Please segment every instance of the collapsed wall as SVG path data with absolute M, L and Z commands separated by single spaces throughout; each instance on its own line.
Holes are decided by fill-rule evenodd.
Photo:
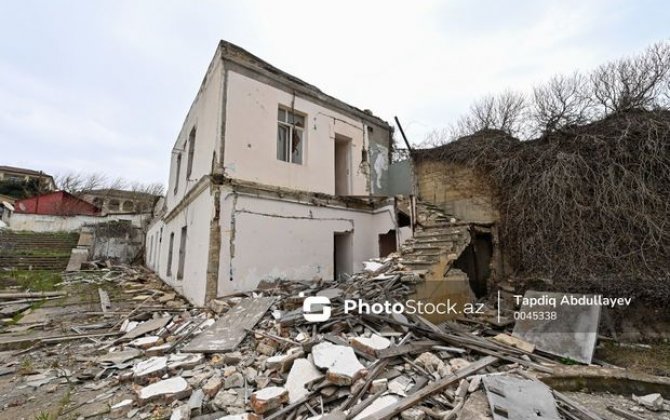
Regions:
M 497 226 L 499 245 L 512 272 L 517 278 L 541 283 L 545 288 L 575 292 L 628 296 L 656 302 L 670 302 L 670 228 L 667 224 L 670 194 L 670 112 L 627 111 L 611 115 L 599 121 L 554 132 L 530 141 L 519 141 L 501 131 L 485 130 L 436 148 L 416 151 L 413 156 L 417 173 L 419 194 L 423 199 L 435 200 L 453 214 L 461 210 L 461 218 L 490 216 Z

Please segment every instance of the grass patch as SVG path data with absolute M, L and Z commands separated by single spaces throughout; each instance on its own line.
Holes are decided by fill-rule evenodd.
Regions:
M 10 252 L 5 252 L 4 255 L 15 257 L 28 256 L 51 257 L 69 257 L 72 250 L 55 250 L 47 248 L 34 248 L 32 249 L 14 250 Z
M 2 254 L 7 256 L 16 257 L 69 257 L 71 249 L 55 249 L 47 247 L 43 248 L 16 249 L 10 251 L 6 251 Z
M 27 375 L 33 374 L 35 372 L 33 363 L 32 362 L 30 358 L 26 357 L 24 357 L 19 367 L 19 373 L 24 376 Z
M 52 291 L 58 289 L 55 285 L 63 281 L 60 272 L 50 271 L 26 270 L 15 270 L 11 272 L 10 276 L 21 288 L 28 289 L 32 291 Z
M 604 342 L 598 348 L 596 352 L 596 357 L 606 362 L 619 366 L 643 373 L 661 376 L 670 376 L 670 343 L 666 342 L 650 343 L 651 348 L 646 348 L 621 346 L 616 343 L 608 342 Z
M 44 237 L 64 239 L 71 239 L 76 238 L 80 235 L 78 233 L 68 232 L 69 231 L 47 232 L 21 231 L 9 231 L 5 233 L 9 236 L 11 235 L 14 236 L 37 237 Z

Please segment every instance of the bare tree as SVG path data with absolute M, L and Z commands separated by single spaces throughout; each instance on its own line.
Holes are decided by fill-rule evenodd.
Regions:
M 591 78 L 594 98 L 602 108 L 604 114 L 634 109 L 653 109 L 658 107 L 666 94 L 670 69 L 670 43 L 662 42 L 653 45 L 639 55 L 614 61 L 600 66 L 592 73 Z
M 59 174 L 55 176 L 55 182 L 58 189 L 62 190 L 75 195 L 79 194 L 82 192 L 102 188 L 108 184 L 108 179 L 104 174 L 97 173 L 86 174 L 72 171 L 65 173 Z
M 58 188 L 74 195 L 81 195 L 94 190 L 103 189 L 110 189 L 123 190 L 154 195 L 162 195 L 164 192 L 164 186 L 159 183 L 152 183 L 130 182 L 120 177 L 112 179 L 103 174 L 97 173 L 92 173 L 88 174 L 76 172 L 67 172 L 55 176 L 55 182 Z
M 142 194 L 148 194 L 156 196 L 161 196 L 164 192 L 164 185 L 160 183 L 150 183 L 146 184 L 138 182 L 130 182 L 128 189 L 131 191 Z
M 423 141 L 418 144 L 418 148 L 431 148 L 440 146 L 445 144 L 455 138 L 454 128 L 442 128 L 440 129 L 435 129 L 429 132 L 426 136 Z
M 487 129 L 495 129 L 504 131 L 510 134 L 518 134 L 524 121 L 523 116 L 526 106 L 526 102 L 525 98 L 522 94 L 514 92 L 508 90 L 497 96 L 487 96 L 476 102 L 471 106 L 469 112 L 459 120 L 454 128 L 455 133 L 459 135 L 465 135 L 470 134 Z
M 593 102 L 590 97 L 589 90 L 589 80 L 580 74 L 576 72 L 568 76 L 560 75 L 552 77 L 548 83 L 534 88 L 532 100 L 529 110 L 529 120 L 536 135 L 554 131 L 569 125 L 583 124 L 589 121 L 593 112 Z

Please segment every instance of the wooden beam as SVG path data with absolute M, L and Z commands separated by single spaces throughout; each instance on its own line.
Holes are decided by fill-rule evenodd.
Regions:
M 475 362 L 464 368 L 459 370 L 448 376 L 423 388 L 415 393 L 408 396 L 392 405 L 387 407 L 364 418 L 363 420 L 387 420 L 399 414 L 403 411 L 417 404 L 430 396 L 443 390 L 452 384 L 498 361 L 497 357 L 487 356 Z
M 399 129 L 407 148 L 410 152 L 413 150 L 405 134 L 403 129 L 397 116 L 394 117 L 394 118 L 397 125 Z
M 15 293 L 0 293 L 0 299 L 11 299 L 32 298 L 57 297 L 62 297 L 66 296 L 66 292 L 17 292 Z

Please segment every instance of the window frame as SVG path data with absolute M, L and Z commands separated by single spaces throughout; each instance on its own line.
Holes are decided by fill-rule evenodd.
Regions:
M 307 130 L 307 114 L 297 111 L 293 108 L 281 105 L 279 105 L 277 109 L 277 120 L 276 157 L 278 161 L 299 165 L 305 165 Z M 280 127 L 284 127 L 288 129 L 287 141 L 283 153 L 287 158 L 289 160 L 281 159 L 279 151 L 279 131 Z M 300 142 L 300 162 L 294 161 L 293 151 L 293 143 L 294 131 L 301 133 Z M 304 126 L 297 126 L 295 123 L 296 117 L 300 117 L 304 122 Z M 285 120 L 280 120 L 279 114 L 282 110 L 285 114 Z M 293 123 L 287 122 L 292 120 Z
M 178 191 L 179 185 L 179 181 L 181 169 L 181 164 L 182 158 L 181 153 L 177 153 L 176 155 L 175 170 L 175 182 L 174 186 L 173 195 L 176 195 Z
M 189 134 L 188 141 L 188 147 L 187 164 L 186 177 L 188 181 L 192 173 L 196 141 L 197 131 L 196 126 L 193 126 Z
M 170 232 L 169 243 L 168 254 L 167 259 L 168 257 L 166 272 L 166 276 L 168 277 L 172 277 L 173 251 L 174 253 L 174 236 L 175 236 L 174 232 Z

